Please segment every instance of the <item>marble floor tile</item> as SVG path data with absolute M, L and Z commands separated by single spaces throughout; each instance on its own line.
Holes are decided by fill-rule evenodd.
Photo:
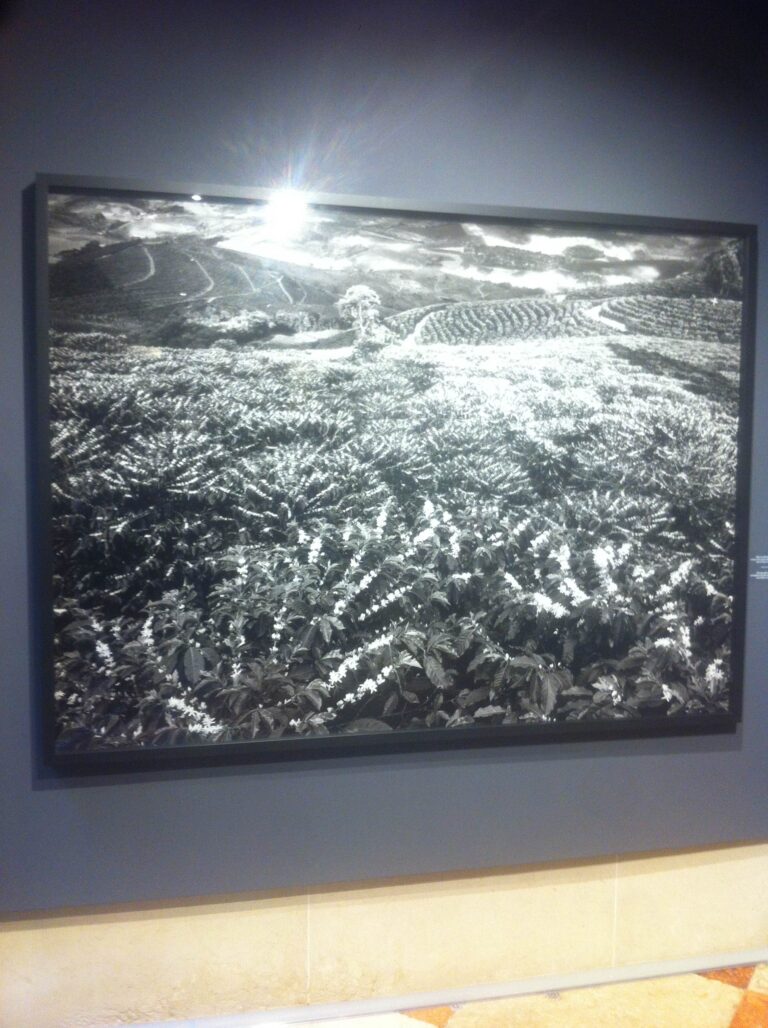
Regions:
M 751 991 L 768 994 L 768 964 L 758 964 L 749 983 L 749 987 Z
M 449 1028 L 618 1028 L 729 1028 L 744 994 L 740 988 L 696 975 L 683 975 L 675 977 L 656 979 L 532 996 L 524 996 L 467 1005 L 458 1010 L 449 1023 Z
M 750 991 L 745 993 L 731 1023 L 729 1028 L 766 1028 L 768 1024 L 768 995 Z
M 768 1028 L 768 963 L 716 969 L 695 973 L 556 992 L 519 996 L 458 1005 L 413 1009 L 400 1012 L 293 1024 L 290 1028 L 416 1028 L 427 1024 L 435 1028 L 619 1028 Z
M 405 1014 L 401 1013 L 386 1013 L 381 1014 L 317 1021 L 296 1023 L 281 1025 L 275 1024 L 274 1028 L 414 1028 L 416 1022 Z M 263 1028 L 270 1028 L 266 1024 Z
M 414 1020 L 439 1028 L 444 1028 L 448 1023 L 455 1012 L 453 1007 L 447 1006 L 439 1006 L 441 1007 L 426 1008 L 407 1011 L 407 1015 Z M 412 1028 L 419 1028 L 415 1024 Z
M 746 965 L 744 966 L 723 968 L 700 972 L 699 973 L 704 977 L 715 980 L 744 989 L 748 987 L 755 971 L 755 965 Z

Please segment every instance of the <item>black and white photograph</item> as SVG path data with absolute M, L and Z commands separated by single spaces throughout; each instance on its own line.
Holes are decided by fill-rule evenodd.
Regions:
M 745 360 L 747 236 L 702 224 L 699 229 L 614 217 L 436 213 L 307 197 L 297 190 L 265 191 L 259 199 L 61 185 L 45 186 L 44 318 L 47 356 L 51 643 L 50 701 L 55 707 L 55 755 L 137 752 L 245 744 L 260 756 L 274 745 L 330 738 L 441 735 L 446 746 L 489 734 L 498 739 L 565 737 L 570 728 L 665 730 L 670 723 L 703 726 L 739 715 L 740 672 L 735 665 L 740 381 Z

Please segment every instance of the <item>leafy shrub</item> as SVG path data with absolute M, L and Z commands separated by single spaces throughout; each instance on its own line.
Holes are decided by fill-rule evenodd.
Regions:
M 57 690 L 62 746 L 81 748 L 164 745 L 329 733 L 674 715 L 728 709 L 732 578 L 735 412 L 727 396 L 691 393 L 674 367 L 656 377 L 610 353 L 596 360 L 592 337 L 519 349 L 485 347 L 494 372 L 478 373 L 474 344 L 451 343 L 451 361 L 435 361 L 442 343 L 409 359 L 310 361 L 249 352 L 55 348 L 52 403 Z

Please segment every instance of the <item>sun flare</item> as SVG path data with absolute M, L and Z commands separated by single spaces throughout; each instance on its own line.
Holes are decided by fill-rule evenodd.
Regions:
M 263 224 L 265 234 L 274 239 L 285 240 L 296 238 L 300 233 L 306 222 L 308 210 L 308 204 L 305 194 L 298 190 L 286 188 L 275 192 L 266 205 L 263 212 Z

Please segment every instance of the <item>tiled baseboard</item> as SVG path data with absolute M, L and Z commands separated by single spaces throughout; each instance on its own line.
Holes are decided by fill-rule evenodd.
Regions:
M 683 959 L 559 975 L 540 976 L 521 981 L 391 997 L 300 1007 L 293 1007 L 225 1016 L 166 1021 L 144 1022 L 134 1028 L 279 1028 L 292 1024 L 371 1015 L 427 1007 L 451 1006 L 536 993 L 559 992 L 574 989 L 705 971 L 717 968 L 768 963 L 768 947 L 761 949 L 721 954 L 705 958 Z
M 8 917 L 0 927 L 0 1025 L 16 1028 L 82 1028 L 149 1023 L 256 1025 L 344 1011 L 345 1015 L 482 999 L 676 973 L 741 962 L 763 963 L 768 942 L 768 842 L 564 863 L 329 885 L 293 892 L 261 893 Z

